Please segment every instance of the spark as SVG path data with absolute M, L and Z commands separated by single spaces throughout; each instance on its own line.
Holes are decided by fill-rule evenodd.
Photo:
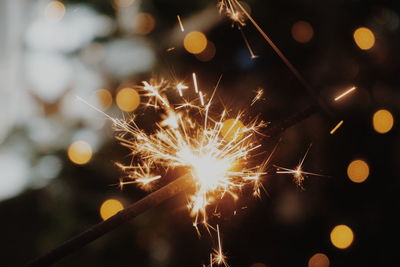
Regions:
M 243 38 L 245 42 L 247 48 L 251 56 L 251 59 L 255 59 L 259 57 L 260 56 L 254 55 L 256 54 L 252 51 L 254 50 L 252 49 L 248 40 L 244 33 L 242 28 L 240 28 L 240 31 Z
M 344 121 L 342 119 L 330 132 L 331 136 L 332 135 L 336 132 L 339 127 L 341 127 L 341 125 L 342 125 Z
M 340 100 L 342 98 L 355 90 L 356 90 L 356 87 L 354 86 L 350 88 L 338 96 L 333 100 L 337 101 Z
M 187 89 L 188 89 L 188 86 L 185 85 L 181 83 L 178 83 L 176 86 L 177 89 L 181 98 L 183 95 L 182 90 Z
M 197 93 L 199 92 L 197 79 L 196 74 L 197 73 L 192 73 L 193 82 L 194 84 L 195 92 Z
M 180 15 L 177 15 L 178 22 L 181 30 L 183 33 L 185 31 L 183 25 L 182 21 L 180 17 Z
M 202 106 L 204 106 L 204 97 L 202 92 L 200 91 L 199 90 L 199 95 L 200 101 Z
M 165 51 L 170 52 L 176 49 L 175 48 L 175 47 L 171 47 L 169 48 Z
M 229 266 L 227 263 L 227 256 L 225 255 L 224 254 L 222 250 L 222 245 L 220 236 L 219 225 L 217 225 L 217 232 L 218 248 L 214 249 L 214 251 L 212 255 L 210 257 L 211 267 L 213 263 L 215 263 L 219 265 L 223 265 L 227 267 Z
M 255 103 L 261 99 L 264 93 L 264 89 L 260 88 L 258 90 L 257 88 L 256 94 L 251 103 L 251 106 L 255 104 Z
M 305 178 L 305 176 L 309 175 L 314 176 L 324 176 L 319 174 L 308 172 L 302 170 L 304 162 L 308 154 L 311 147 L 311 145 L 310 145 L 307 150 L 303 157 L 300 161 L 298 165 L 293 169 L 277 166 L 276 165 L 277 170 L 276 173 L 281 174 L 292 174 L 297 185 L 301 188 L 302 188 L 302 184 Z

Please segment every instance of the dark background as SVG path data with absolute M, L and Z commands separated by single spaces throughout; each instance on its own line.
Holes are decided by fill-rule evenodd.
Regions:
M 156 20 L 155 30 L 145 37 L 151 44 L 156 56 L 156 64 L 147 72 L 137 73 L 123 79 L 108 76 L 109 89 L 114 92 L 124 80 L 139 82 L 154 74 L 167 76 L 173 73 L 180 77 L 189 77 L 194 70 L 205 88 L 213 88 L 221 74 L 223 75 L 219 93 L 224 102 L 237 108 L 247 108 L 257 87 L 265 88 L 265 101 L 258 102 L 250 111 L 273 125 L 317 102 L 322 105 L 319 112 L 290 128 L 282 136 L 272 163 L 293 168 L 304 154 L 309 144 L 313 144 L 304 166 L 305 170 L 326 175 L 322 177 L 307 177 L 302 191 L 293 181 L 290 175 L 269 175 L 264 182 L 267 191 L 259 200 L 245 194 L 236 205 L 237 215 L 211 219 L 222 228 L 223 244 L 231 266 L 250 266 L 255 263 L 262 263 L 268 266 L 306 266 L 310 257 L 318 252 L 326 254 L 332 266 L 398 266 L 399 202 L 399 136 L 397 121 L 400 97 L 399 90 L 399 11 L 397 1 L 299 1 L 248 1 L 254 18 L 305 77 L 314 89 L 315 99 L 308 93 L 257 32 L 250 23 L 243 29 L 259 59 L 251 60 L 240 33 L 225 16 L 206 30 L 201 25 L 210 19 L 202 14 L 195 24 L 216 45 L 216 55 L 210 62 L 200 62 L 168 37 L 176 30 L 176 14 L 185 19 L 209 9 L 218 16 L 214 1 L 144 0 L 139 10 L 152 13 Z M 107 132 L 107 137 L 90 162 L 82 166 L 75 165 L 69 161 L 64 149 L 40 152 L 54 154 L 62 160 L 62 169 L 58 176 L 39 189 L 28 188 L 18 195 L 0 202 L 0 257 L 2 266 L 19 266 L 101 220 L 98 210 L 103 200 L 113 197 L 128 205 L 147 194 L 133 185 L 121 191 L 114 185 L 122 174 L 112 162 L 129 159 L 129 151 L 119 145 L 112 137 L 111 126 L 108 122 L 102 131 Z M 199 239 L 185 206 L 185 196 L 181 195 L 149 211 L 61 261 L 54 266 L 198 266 L 208 263 L 208 255 L 214 242 L 205 232 Z M 355 236 L 353 244 L 347 249 L 341 250 L 332 245 L 329 238 L 332 228 L 339 224 L 345 224 L 352 228 Z M 381 107 L 390 110 L 395 118 L 394 129 L 383 135 L 375 132 L 372 125 L 372 114 Z M 364 183 L 358 184 L 348 179 L 346 172 L 348 164 L 357 157 L 365 160 L 370 168 L 370 175 Z M 300 20 L 308 21 L 315 31 L 312 40 L 304 44 L 296 42 L 291 35 L 291 25 Z M 354 30 L 362 26 L 370 28 L 375 34 L 376 42 L 372 49 L 365 51 L 358 48 L 353 39 Z M 115 20 L 118 16 L 110 1 L 91 0 L 87 1 L 62 1 L 66 4 L 83 3 Z M 353 83 L 358 87 L 357 91 L 339 103 L 332 102 L 334 96 Z M 112 34 L 94 41 L 104 43 L 125 34 L 116 29 Z M 274 136 L 264 139 L 264 149 L 271 150 L 279 140 Z M 344 120 L 344 124 L 333 136 L 328 133 L 339 120 Z M 25 131 L 23 127 L 16 127 L 9 135 L 15 135 Z M 164 50 L 171 46 L 177 46 L 170 54 Z

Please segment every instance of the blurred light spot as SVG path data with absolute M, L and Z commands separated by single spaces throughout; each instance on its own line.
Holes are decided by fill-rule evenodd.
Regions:
M 383 109 L 381 109 L 374 113 L 373 118 L 373 126 L 375 131 L 381 134 L 383 134 L 389 132 L 392 128 L 394 124 L 394 118 L 391 112 L 387 110 Z
M 360 49 L 365 50 L 371 49 L 374 46 L 375 42 L 375 37 L 373 32 L 369 29 L 365 27 L 360 27 L 354 31 L 353 37 L 355 42 Z
M 127 7 L 131 5 L 136 1 L 134 0 L 114 0 L 113 2 L 115 7 L 117 7 L 122 8 Z
M 45 53 L 28 53 L 25 60 L 25 71 L 29 85 L 29 89 L 33 92 L 35 96 L 39 97 L 42 101 L 50 103 L 54 102 L 62 96 L 69 85 L 73 74 L 73 68 L 69 59 L 61 54 Z
M 136 16 L 135 33 L 142 35 L 146 35 L 150 33 L 154 30 L 155 26 L 156 23 L 154 18 L 151 14 L 147 13 L 141 13 Z
M 6 199 L 14 196 L 21 192 L 26 185 L 28 180 L 29 170 L 29 165 L 23 154 L 19 154 L 14 151 L 10 150 L 0 150 L 0 200 Z
M 53 155 L 47 155 L 40 158 L 35 168 L 36 171 L 38 176 L 42 179 L 50 179 L 54 178 L 58 175 L 61 170 L 62 166 L 62 164 L 61 160 L 57 157 Z
M 213 59 L 216 53 L 216 49 L 214 44 L 210 41 L 208 41 L 207 44 L 206 48 L 201 53 L 197 54 L 195 54 L 196 58 L 201 61 L 205 62 L 209 61 Z
M 198 54 L 202 52 L 206 49 L 207 45 L 207 40 L 206 36 L 202 33 L 197 31 L 192 31 L 185 36 L 184 41 L 184 48 L 190 53 L 194 54 Z
M 225 140 L 225 141 L 229 142 L 233 140 L 238 141 L 243 137 L 243 132 L 245 128 L 244 124 L 239 120 L 235 119 L 228 119 L 223 122 L 221 129 L 221 134 Z
M 69 158 L 72 162 L 76 164 L 81 165 L 88 163 L 92 157 L 92 149 L 90 145 L 86 142 L 84 141 L 76 141 L 70 145 L 67 152 Z
M 155 56 L 150 44 L 140 41 L 136 39 L 126 38 L 128 39 L 121 39 L 112 41 L 107 43 L 105 52 L 105 60 L 104 64 L 106 68 L 110 73 L 118 78 L 124 78 L 132 75 L 139 72 L 144 72 L 148 70 L 152 67 L 155 60 Z
M 316 253 L 309 259 L 308 263 L 308 267 L 329 267 L 330 265 L 330 261 L 326 254 L 320 253 Z
M 140 96 L 137 91 L 131 88 L 124 88 L 118 92 L 116 98 L 116 102 L 119 108 L 124 111 L 129 112 L 133 111 L 139 106 L 140 102 Z
M 347 169 L 347 173 L 350 180 L 354 182 L 359 183 L 363 182 L 368 178 L 369 174 L 369 167 L 367 163 L 365 161 L 361 160 L 353 160 L 349 165 Z
M 100 209 L 100 215 L 103 220 L 106 220 L 116 214 L 120 211 L 124 209 L 123 204 L 119 201 L 115 199 L 109 199 L 105 201 L 104 201 L 101 206 Z
M 251 267 L 267 267 L 267 265 L 262 263 L 255 263 L 250 266 Z
M 96 106 L 98 106 L 102 109 L 105 110 L 109 108 L 112 104 L 112 97 L 111 92 L 105 89 L 100 89 L 96 91 L 95 91 L 94 95 L 95 97 L 94 101 L 95 101 Z
M 307 43 L 311 41 L 313 37 L 314 33 L 313 26 L 312 28 L 311 24 L 305 21 L 299 21 L 295 23 L 294 23 L 291 30 L 292 36 L 297 42 L 302 43 Z
M 336 247 L 340 249 L 345 249 L 349 247 L 352 244 L 354 237 L 353 231 L 348 226 L 344 225 L 337 225 L 339 226 L 335 226 L 331 232 L 330 237 L 332 244 Z
M 45 12 L 45 17 L 50 20 L 53 21 L 58 21 L 62 19 L 65 14 L 65 7 L 63 3 L 59 1 L 52 1 L 47 4 L 47 5 L 44 12 Z

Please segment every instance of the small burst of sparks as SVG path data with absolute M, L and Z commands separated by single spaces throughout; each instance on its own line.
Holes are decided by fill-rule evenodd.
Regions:
M 304 162 L 308 154 L 311 147 L 311 145 L 310 145 L 307 150 L 303 157 L 295 169 L 293 169 L 277 166 L 275 167 L 277 168 L 276 173 L 281 174 L 292 174 L 297 185 L 301 188 L 302 188 L 302 184 L 305 178 L 305 176 L 309 175 L 314 176 L 324 176 L 319 174 L 308 172 L 302 170 Z
M 180 15 L 177 15 L 178 22 L 181 30 L 183 33 L 185 31 L 183 25 L 182 21 L 180 17 Z
M 342 119 L 330 132 L 331 136 L 332 135 L 337 131 L 337 128 L 338 130 L 340 126 L 341 128 L 341 124 L 342 125 L 344 121 Z
M 245 26 L 246 17 L 244 13 L 240 8 L 239 4 L 234 0 L 220 0 L 217 5 L 218 8 L 220 13 L 225 13 L 227 17 L 231 19 L 234 23 L 236 23 L 240 26 Z
M 217 225 L 217 232 L 218 248 L 214 249 L 214 251 L 210 257 L 210 265 L 212 266 L 213 263 L 215 263 L 219 265 L 223 265 L 227 267 L 229 266 L 227 263 L 227 256 L 225 255 L 224 254 L 222 250 L 222 244 L 220 236 L 219 225 Z
M 349 94 L 355 90 L 356 90 L 356 87 L 354 86 L 352 87 L 341 94 L 334 99 L 336 101 L 340 100 L 340 99 Z
M 258 90 L 257 88 L 256 94 L 251 103 L 251 106 L 255 104 L 255 103 L 261 99 L 264 93 L 264 89 L 260 88 Z

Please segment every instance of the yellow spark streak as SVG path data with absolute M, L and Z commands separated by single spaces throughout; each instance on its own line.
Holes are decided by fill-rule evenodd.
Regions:
M 354 86 L 352 87 L 341 94 L 334 99 L 336 101 L 340 100 L 342 98 L 355 90 L 356 90 L 356 87 Z
M 197 94 L 199 92 L 197 80 L 196 74 L 194 73 L 192 73 L 193 80 L 195 91 Z
M 170 52 L 176 49 L 175 48 L 175 47 L 171 47 L 169 48 L 165 51 Z
M 177 17 L 180 27 L 181 31 L 184 32 L 184 29 L 183 24 L 181 20 L 180 15 L 177 15 Z
M 345 121 L 341 120 L 330 132 L 330 133 L 332 136 L 343 123 Z

